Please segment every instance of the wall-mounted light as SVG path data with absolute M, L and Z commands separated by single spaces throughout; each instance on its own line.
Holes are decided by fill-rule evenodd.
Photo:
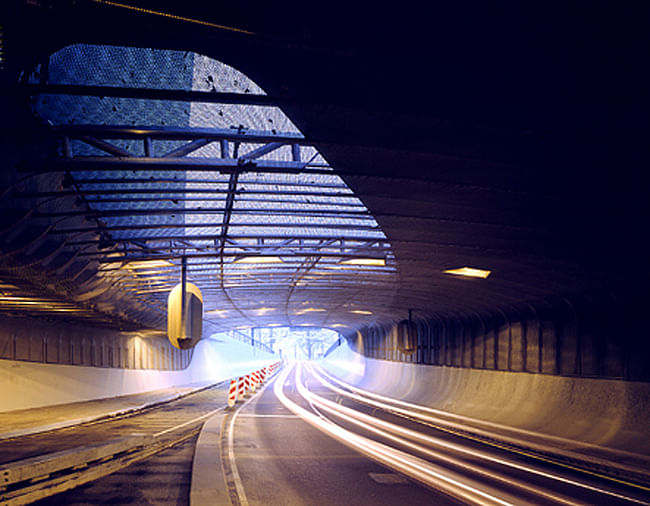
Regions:
M 482 269 L 464 266 L 466 267 L 444 270 L 443 273 L 448 274 L 459 276 L 472 277 L 486 279 L 492 272 L 489 270 Z

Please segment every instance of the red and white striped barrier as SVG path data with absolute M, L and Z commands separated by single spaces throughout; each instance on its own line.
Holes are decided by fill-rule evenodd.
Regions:
M 237 400 L 243 400 L 245 393 L 245 381 L 243 376 L 238 377 L 238 387 Z
M 233 378 L 230 383 L 230 385 L 228 397 L 228 406 L 232 408 L 235 404 L 237 399 L 237 381 Z
M 274 374 L 277 369 L 283 365 L 281 361 L 269 365 L 255 371 L 251 371 L 250 373 L 231 380 L 228 396 L 228 406 L 233 407 L 238 401 L 242 401 L 247 393 L 256 391 L 257 387 L 261 385 Z
M 257 377 L 257 373 L 255 371 L 250 374 L 250 382 L 251 392 L 255 392 L 257 388 L 258 381 Z

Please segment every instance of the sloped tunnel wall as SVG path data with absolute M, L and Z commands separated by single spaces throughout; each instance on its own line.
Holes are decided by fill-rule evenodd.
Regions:
M 354 349 L 367 357 L 391 361 L 442 366 L 568 376 L 650 381 L 649 357 L 650 353 L 639 300 L 633 297 L 620 298 L 610 293 L 602 294 L 561 297 L 546 301 L 518 304 L 487 311 L 470 312 L 427 319 L 413 319 L 411 336 L 407 339 L 397 326 L 368 327 L 347 337 Z
M 605 446 L 619 450 L 650 455 L 648 432 L 650 425 L 650 383 L 648 375 L 648 346 L 644 337 L 642 309 L 633 298 L 620 299 L 607 295 L 564 298 L 540 303 L 517 306 L 486 312 L 417 321 L 413 326 L 415 335 L 409 344 L 396 327 L 369 327 L 347 337 L 347 344 L 330 351 L 322 364 L 332 374 L 368 390 L 482 421 L 563 438 L 572 441 Z

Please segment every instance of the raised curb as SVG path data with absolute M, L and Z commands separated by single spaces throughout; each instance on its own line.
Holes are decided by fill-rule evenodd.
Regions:
M 228 412 L 220 412 L 209 418 L 205 423 L 201 431 L 195 447 L 195 452 L 193 461 L 190 496 L 190 505 L 201 506 L 205 505 L 222 506 L 232 506 L 221 462 L 221 441 L 224 422 Z

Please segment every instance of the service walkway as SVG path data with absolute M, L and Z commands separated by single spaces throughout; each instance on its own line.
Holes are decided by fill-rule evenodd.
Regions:
M 60 404 L 44 407 L 4 412 L 0 412 L 0 440 L 34 434 L 106 418 L 115 417 L 177 399 L 210 386 L 214 383 L 203 382 L 177 387 L 157 390 L 136 394 L 72 403 Z

